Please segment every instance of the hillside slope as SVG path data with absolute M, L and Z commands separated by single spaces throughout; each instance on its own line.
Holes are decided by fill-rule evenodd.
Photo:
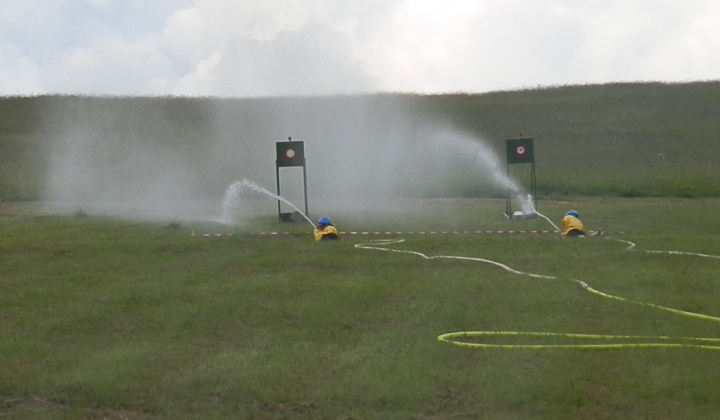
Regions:
M 434 95 L 386 94 L 353 96 L 231 99 L 166 97 L 150 98 L 58 96 L 0 98 L 0 200 L 91 199 L 123 200 L 131 196 L 155 197 L 165 194 L 179 198 L 201 195 L 217 196 L 231 180 L 246 177 L 268 186 L 275 184 L 274 143 L 290 136 L 306 141 L 311 192 L 317 195 L 341 194 L 428 196 L 502 196 L 502 189 L 493 181 L 492 172 L 505 172 L 504 140 L 521 135 L 534 138 L 538 188 L 541 195 L 673 196 L 696 197 L 720 195 L 720 183 L 715 178 L 716 164 L 720 159 L 720 81 L 680 84 L 646 83 L 570 86 L 506 92 Z M 490 160 L 466 161 L 460 157 L 471 154 L 493 155 Z M 467 143 L 476 143 L 479 148 L 470 150 Z

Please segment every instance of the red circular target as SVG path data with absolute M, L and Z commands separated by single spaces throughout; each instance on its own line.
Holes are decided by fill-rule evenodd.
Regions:
M 294 160 L 296 158 L 297 154 L 295 150 L 291 148 L 289 148 L 285 150 L 284 156 L 286 161 L 290 162 Z
M 515 146 L 514 151 L 515 156 L 519 158 L 524 158 L 527 156 L 528 150 L 526 146 L 521 144 L 522 145 L 519 145 Z

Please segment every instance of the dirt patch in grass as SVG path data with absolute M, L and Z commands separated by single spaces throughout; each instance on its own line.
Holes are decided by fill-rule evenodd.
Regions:
M 36 414 L 47 413 L 42 416 L 60 413 L 71 410 L 71 407 L 63 403 L 36 396 L 24 397 L 0 396 L 0 418 L 24 418 L 32 413 Z M 130 410 L 107 408 L 90 408 L 82 410 L 82 418 L 110 420 L 150 420 L 156 417 L 147 413 Z
M 38 412 L 53 411 L 61 411 L 64 407 L 64 405 L 43 398 L 35 397 L 18 397 L 2 396 L 0 399 L 0 414 L 8 414 L 12 412 L 19 413 L 26 411 Z
M 45 207 L 42 203 L 34 202 L 0 202 L 0 217 L 34 216 L 40 216 L 49 214 L 45 209 Z
M 267 415 L 273 418 L 283 418 L 303 416 L 308 416 L 316 409 L 313 403 L 284 403 L 276 404 L 264 403 L 256 405 L 257 412 L 264 413 L 263 416 Z

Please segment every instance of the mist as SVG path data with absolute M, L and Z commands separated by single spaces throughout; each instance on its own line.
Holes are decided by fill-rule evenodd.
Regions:
M 496 153 L 502 141 L 474 136 L 417 106 L 418 98 L 402 95 L 362 95 L 329 97 L 233 99 L 183 98 L 65 98 L 46 111 L 44 120 L 50 146 L 44 199 L 57 209 L 126 218 L 154 220 L 219 220 L 227 187 L 243 178 L 276 192 L 275 142 L 292 140 L 305 142 L 309 210 L 315 214 L 331 209 L 334 213 L 360 211 L 401 198 L 472 196 L 503 196 L 507 191 L 520 192 L 518 185 L 507 177 Z M 301 208 L 303 204 L 303 170 L 299 167 L 279 169 L 281 196 Z M 277 200 L 254 196 L 254 213 L 270 215 L 277 213 Z

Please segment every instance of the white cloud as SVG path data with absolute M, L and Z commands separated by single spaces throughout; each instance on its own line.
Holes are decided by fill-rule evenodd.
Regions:
M 0 82 L 0 95 L 21 95 L 42 93 L 42 89 L 37 80 L 39 72 L 35 64 L 30 60 L 22 55 L 19 49 L 13 45 L 6 43 L 0 41 Z
M 703 79 L 720 79 L 720 26 L 716 24 L 720 3 L 715 0 L 661 1 L 629 0 L 410 0 L 305 0 L 162 0 L 152 1 L 88 0 L 22 1 L 0 0 L 0 75 L 3 85 L 17 86 L 20 91 L 109 94 L 276 95 L 284 94 L 307 95 L 381 90 L 427 92 L 469 91 L 473 92 L 534 86 L 642 80 L 685 81 Z
M 361 92 L 375 89 L 372 82 L 350 55 L 351 45 L 347 37 L 323 25 L 311 24 L 296 32 L 281 32 L 269 41 L 241 38 L 230 42 L 221 50 L 213 51 L 199 63 L 195 71 L 182 79 L 172 93 L 183 95 L 243 96 L 314 95 L 333 94 L 347 92 Z
M 120 37 L 113 37 L 86 48 L 78 49 L 70 52 L 55 66 L 46 70 L 43 79 L 48 91 L 65 92 L 73 92 L 85 94 L 99 93 L 114 95 L 147 94 L 163 94 L 152 89 L 158 86 L 158 80 L 172 78 L 172 67 L 168 60 L 156 50 L 156 44 L 150 41 L 130 42 Z
M 175 94 L 250 96 L 291 94 L 299 95 L 327 94 L 377 90 L 371 78 L 366 75 L 362 63 L 356 59 L 354 36 L 362 31 L 357 28 L 364 26 L 359 19 L 369 19 L 377 12 L 386 9 L 391 2 L 373 1 L 361 3 L 324 0 L 293 2 L 284 0 L 220 2 L 208 0 L 198 0 L 192 6 L 174 13 L 163 33 L 163 45 L 170 54 L 192 68 L 182 76 L 173 90 Z

